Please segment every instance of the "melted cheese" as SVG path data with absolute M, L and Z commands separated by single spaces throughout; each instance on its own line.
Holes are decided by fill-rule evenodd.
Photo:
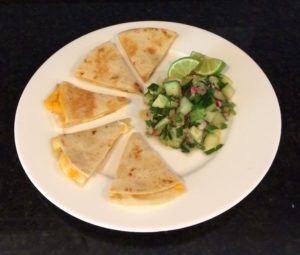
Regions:
M 71 165 L 67 157 L 63 151 L 62 152 L 61 144 L 60 140 L 57 137 L 52 140 L 52 147 L 54 151 L 59 153 L 59 167 L 63 173 L 78 184 L 81 185 L 85 184 L 87 180 L 87 177 L 81 173 L 80 172 L 80 171 L 71 166 Z
M 179 190 L 185 190 L 185 188 L 183 184 L 178 184 L 174 186 L 174 189 Z
M 44 106 L 45 106 L 47 110 L 58 115 L 62 121 L 65 121 L 65 118 L 63 106 L 61 102 L 62 100 L 62 90 L 60 86 L 58 86 L 52 93 L 44 102 Z
M 130 123 L 125 121 L 121 121 L 123 122 L 119 122 L 122 126 L 122 128 L 120 132 L 122 133 L 120 134 L 124 134 L 128 132 L 128 131 L 131 127 Z

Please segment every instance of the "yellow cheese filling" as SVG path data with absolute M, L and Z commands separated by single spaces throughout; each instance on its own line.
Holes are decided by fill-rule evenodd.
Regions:
M 85 184 L 88 178 L 79 171 L 70 165 L 70 163 L 67 157 L 63 151 L 62 152 L 60 141 L 58 138 L 54 138 L 52 141 L 52 147 L 55 152 L 60 153 L 59 158 L 59 167 L 63 173 L 78 184 L 82 185 Z
M 152 196 L 158 196 L 156 195 L 162 194 L 165 192 L 170 192 L 173 190 L 175 190 L 183 192 L 185 191 L 185 187 L 183 184 L 179 183 L 169 189 L 155 193 L 146 194 L 130 193 L 120 193 L 110 192 L 110 197 L 113 198 L 120 199 L 132 197 L 132 198 L 143 199 L 150 199 L 154 197 Z
M 65 121 L 65 116 L 63 107 L 62 102 L 62 91 L 61 86 L 57 86 L 56 88 L 48 98 L 44 101 L 44 105 L 46 108 L 48 110 L 53 113 L 57 114 L 62 121 Z

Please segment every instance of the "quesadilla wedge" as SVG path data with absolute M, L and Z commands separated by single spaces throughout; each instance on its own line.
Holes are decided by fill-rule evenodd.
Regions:
M 158 65 L 162 60 L 168 51 L 171 45 L 176 38 L 177 34 L 174 32 L 166 29 L 160 28 L 153 28 L 150 27 L 146 28 L 140 28 L 128 30 L 120 33 L 118 35 L 119 40 L 127 55 L 131 63 L 134 67 L 144 82 L 148 81 L 150 76 Z
M 58 157 L 59 167 L 64 174 L 81 186 L 84 185 L 101 164 L 106 157 L 107 154 L 111 149 L 119 137 L 130 129 L 130 119 L 124 119 L 107 124 L 99 127 L 70 134 L 66 134 L 55 137 L 52 140 L 52 148 Z
M 77 69 L 74 77 L 89 81 L 97 85 L 120 90 L 133 93 L 141 94 L 141 89 L 139 85 L 136 81 L 133 75 L 125 63 L 117 49 L 111 41 L 109 41 L 102 44 L 96 48 L 91 51 Z
M 185 192 L 185 188 L 181 180 L 174 173 L 173 174 L 159 157 L 157 153 L 153 151 L 141 135 L 137 133 L 133 133 L 130 137 L 125 148 L 117 171 L 116 176 L 111 185 L 109 195 L 111 201 L 127 205 L 155 204 L 167 202 L 177 197 Z
M 122 107 L 128 103 L 128 99 L 124 97 L 119 97 L 97 93 L 94 93 L 77 87 L 67 82 L 63 82 L 58 85 L 52 93 L 44 102 L 46 109 L 58 116 L 58 121 L 61 126 L 66 127 L 74 125 L 79 123 L 86 122 L 99 118 L 110 113 L 114 112 Z

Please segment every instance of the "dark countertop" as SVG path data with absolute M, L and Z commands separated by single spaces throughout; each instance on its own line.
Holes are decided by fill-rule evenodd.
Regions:
M 14 254 L 132 254 L 279 254 L 300 254 L 300 157 L 299 107 L 300 89 L 299 82 L 300 36 L 299 25 L 300 1 L 239 1 L 235 3 L 227 1 L 173 1 L 169 2 L 129 1 L 125 4 L 120 1 L 109 1 L 100 3 L 13 4 L 10 0 L 9 4 L 0 3 L 0 47 L 1 51 L 0 66 L 1 87 L 0 120 L 1 173 L 0 182 L 0 251 L 1 255 Z M 70 216 L 49 202 L 31 183 L 23 170 L 16 153 L 13 130 L 14 116 L 19 98 L 26 84 L 35 71 L 50 55 L 69 42 L 91 31 L 114 24 L 139 20 L 162 20 L 179 22 L 197 26 L 223 36 L 238 46 L 251 56 L 262 68 L 270 80 L 278 97 L 282 113 L 282 137 L 278 153 L 267 175 L 254 191 L 235 207 L 213 219 L 198 225 L 181 230 L 149 234 L 126 233 L 95 227 Z

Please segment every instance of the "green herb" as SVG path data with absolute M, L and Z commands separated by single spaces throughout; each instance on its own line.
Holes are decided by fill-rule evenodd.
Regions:
M 145 121 L 147 126 L 152 127 L 154 126 L 154 122 L 153 121 L 149 119 L 150 120 L 147 120 Z
M 222 123 L 220 129 L 226 129 L 228 126 L 226 123 Z
M 189 153 L 190 152 L 190 148 L 185 144 L 183 142 L 180 146 L 181 151 L 185 153 Z
M 181 128 L 177 128 L 176 131 L 176 137 L 182 137 L 183 135 L 183 128 L 179 127 Z
M 153 95 L 157 95 L 159 93 L 160 87 L 160 86 L 154 83 L 152 83 L 152 84 L 148 86 L 148 91 Z
M 159 113 L 160 109 L 156 107 L 150 107 L 150 111 L 153 115 L 157 115 Z
M 217 127 L 211 124 L 209 124 L 206 126 L 206 130 L 210 133 L 214 131 L 215 129 L 219 129 Z
M 224 146 L 222 145 L 224 144 L 220 144 L 216 146 L 216 147 L 209 150 L 203 152 L 207 155 L 209 155 L 217 151 Z

